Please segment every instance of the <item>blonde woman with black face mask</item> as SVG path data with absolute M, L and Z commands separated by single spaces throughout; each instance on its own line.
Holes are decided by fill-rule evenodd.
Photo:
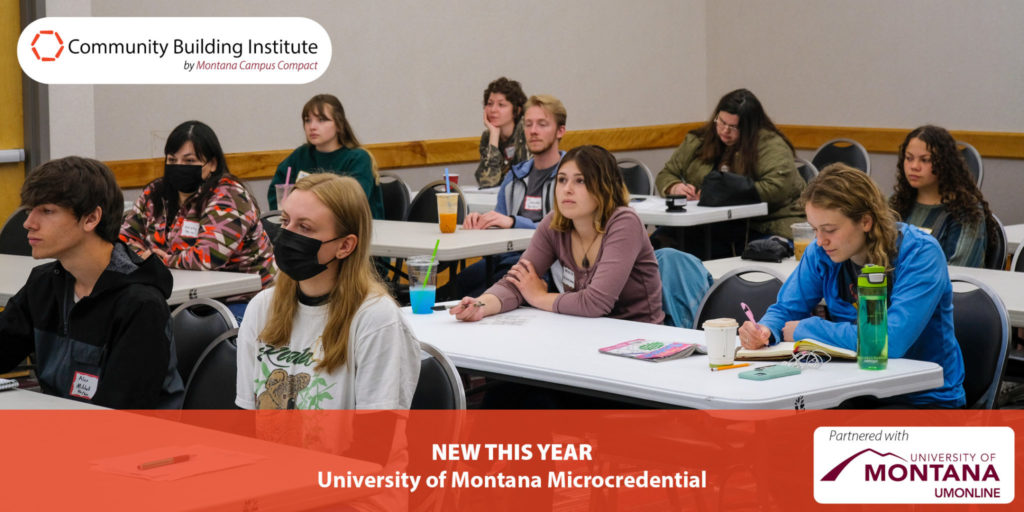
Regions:
M 281 272 L 276 286 L 257 295 L 251 302 L 238 334 L 237 406 L 248 409 L 409 409 L 417 381 L 420 363 L 418 343 L 374 269 L 369 253 L 372 222 L 369 206 L 360 185 L 354 179 L 330 174 L 317 174 L 301 179 L 283 203 L 281 228 L 274 250 Z

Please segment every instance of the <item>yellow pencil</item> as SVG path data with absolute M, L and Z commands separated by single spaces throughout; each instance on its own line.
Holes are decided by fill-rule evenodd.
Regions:
M 716 371 L 726 370 L 745 367 L 750 366 L 750 363 L 742 363 L 738 364 L 735 364 L 711 368 L 711 371 L 715 372 Z

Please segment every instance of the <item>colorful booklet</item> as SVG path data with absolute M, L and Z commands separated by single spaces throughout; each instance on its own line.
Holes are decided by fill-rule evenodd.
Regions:
M 599 351 L 606 354 L 614 355 L 649 361 L 660 361 L 669 359 L 686 357 L 697 351 L 704 353 L 703 347 L 695 344 L 691 344 L 643 339 L 635 339 L 622 342 L 608 347 L 600 348 Z
M 775 345 L 754 350 L 739 348 L 736 353 L 736 360 L 779 360 L 790 359 L 794 353 L 802 351 L 816 351 L 823 352 L 835 359 L 856 359 L 856 351 L 830 345 L 813 339 L 806 339 L 795 342 L 782 342 Z

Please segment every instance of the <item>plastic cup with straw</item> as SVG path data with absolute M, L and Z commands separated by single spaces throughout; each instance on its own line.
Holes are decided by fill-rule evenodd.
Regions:
M 429 314 L 433 312 L 432 308 L 436 300 L 436 285 L 431 280 L 435 263 L 440 241 L 438 238 L 432 255 L 428 260 L 426 256 L 420 256 L 412 258 L 408 261 L 408 268 L 410 279 L 410 288 L 409 293 L 413 314 Z M 433 278 L 436 282 L 436 274 Z M 422 275 L 422 280 L 418 277 Z
M 277 208 L 279 209 L 283 208 L 283 202 L 288 195 L 293 185 L 290 183 L 290 177 L 292 168 L 289 166 L 286 173 L 286 178 L 284 183 L 275 185 L 275 190 L 277 202 Z
M 458 195 L 451 192 L 451 182 L 448 168 L 445 168 L 445 182 L 446 192 L 436 194 L 438 212 L 439 228 L 442 233 L 453 233 L 457 230 L 458 214 Z

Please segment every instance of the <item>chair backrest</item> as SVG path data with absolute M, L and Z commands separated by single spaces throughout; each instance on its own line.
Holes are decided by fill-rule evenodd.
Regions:
M 223 303 L 207 298 L 200 298 L 191 300 L 178 306 L 171 314 L 171 321 L 178 364 L 178 370 L 183 382 L 188 382 L 191 373 L 201 355 L 211 342 L 225 332 L 238 326 L 235 316 Z
M 1022 259 L 1021 255 L 1024 250 L 1024 243 L 1019 243 L 1012 257 L 1010 270 L 1018 272 L 1024 272 L 1024 259 Z
M 617 160 L 619 171 L 630 194 L 637 195 L 654 195 L 654 178 L 649 168 L 639 160 L 632 158 L 618 158 Z
M 1003 374 L 1010 339 L 1008 313 L 1000 297 L 985 284 L 969 276 L 953 274 L 949 279 L 954 283 L 953 304 L 954 330 L 963 357 L 965 374 L 964 385 L 967 408 L 991 409 L 995 401 Z
M 201 354 L 186 385 L 182 409 L 235 409 L 237 362 L 236 358 L 237 348 L 236 342 L 238 329 L 233 328 L 214 339 Z
M 0 231 L 0 253 L 7 254 L 27 256 L 31 256 L 32 250 L 27 238 L 27 231 L 23 225 L 28 216 L 28 210 L 25 208 L 20 208 L 13 212 L 8 218 Z
M 780 289 L 785 278 L 770 268 L 754 266 L 748 266 L 735 269 L 727 273 L 717 280 L 705 295 L 697 311 L 693 328 L 700 329 L 704 321 L 713 318 L 734 318 L 741 325 L 747 318 L 740 306 L 740 302 L 746 303 L 757 320 L 762 317 L 770 305 L 775 303 Z M 768 279 L 752 280 L 745 277 L 754 277 L 750 274 L 760 274 Z
M 385 220 L 393 220 L 402 221 L 406 219 L 410 204 L 410 196 L 409 191 L 404 181 L 396 175 L 392 174 L 380 174 L 380 186 L 382 191 L 385 216 Z
M 421 342 L 421 367 L 418 381 L 411 405 L 411 409 L 466 409 L 466 398 L 461 379 L 453 363 L 439 349 L 427 343 Z
M 861 144 L 851 139 L 840 138 L 826 142 L 817 149 L 811 160 L 816 169 L 821 170 L 829 164 L 840 162 L 863 171 L 870 176 L 870 160 L 868 152 Z
M 445 184 L 443 180 L 436 180 L 424 186 L 416 195 L 410 204 L 408 213 L 405 220 L 415 222 L 428 222 L 437 223 L 439 218 L 437 211 L 436 194 L 445 192 Z M 451 190 L 458 194 L 458 208 L 457 223 L 461 226 L 468 211 L 467 202 L 459 186 L 455 184 L 451 184 Z
M 814 177 L 816 177 L 819 171 L 812 163 L 802 158 L 796 157 L 795 160 L 795 164 L 799 173 L 808 184 Z
M 267 234 L 271 241 L 275 240 L 281 228 L 281 210 L 272 210 L 261 215 L 260 220 L 264 230 Z
M 978 188 L 981 189 L 984 174 L 983 161 L 980 153 L 971 144 L 961 141 L 956 141 L 957 145 L 961 154 L 966 162 L 967 166 L 975 180 Z
M 989 269 L 1002 270 L 1005 268 L 1006 247 L 1006 235 L 1004 225 L 994 213 L 992 216 L 997 225 L 996 235 L 997 239 L 992 243 L 986 245 L 992 250 L 987 250 L 985 254 L 985 268 Z

